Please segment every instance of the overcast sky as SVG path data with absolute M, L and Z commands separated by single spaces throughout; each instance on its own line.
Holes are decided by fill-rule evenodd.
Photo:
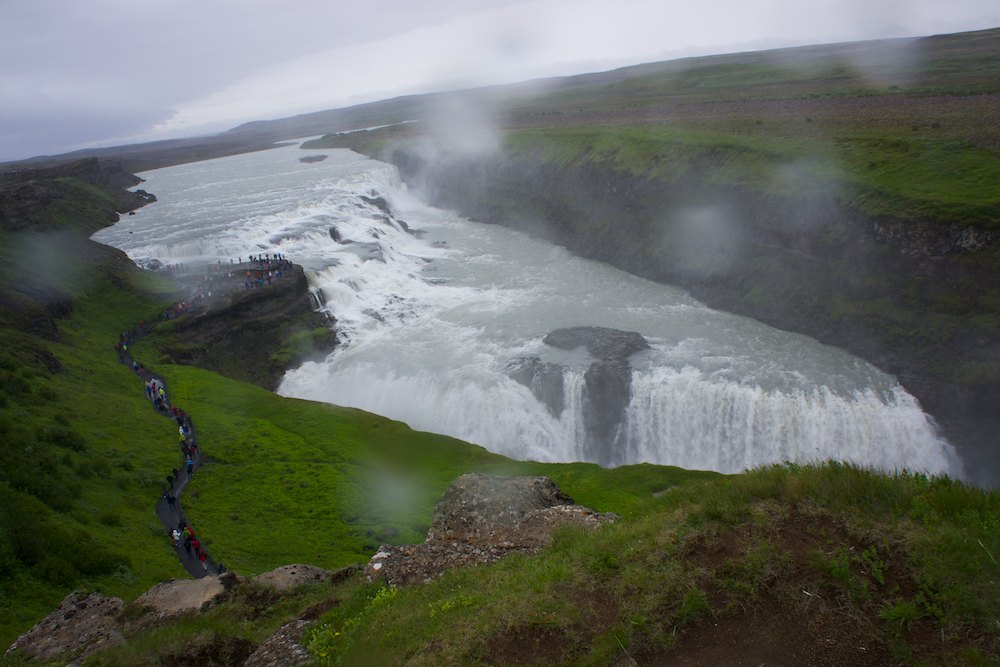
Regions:
M 1000 26 L 1000 0 L 605 0 L 0 0 L 0 161 L 98 146 L 218 132 L 249 120 L 276 118 L 406 94 L 609 69 L 624 65 L 696 55 L 825 42 L 935 34 Z

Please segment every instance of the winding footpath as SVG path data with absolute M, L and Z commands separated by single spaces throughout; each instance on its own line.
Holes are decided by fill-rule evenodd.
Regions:
M 180 464 L 175 469 L 177 474 L 170 473 L 164 478 L 169 482 L 155 507 L 155 511 L 163 526 L 168 539 L 172 539 L 172 532 L 176 529 L 181 532 L 185 526 L 195 531 L 184 513 L 180 500 L 182 493 L 188 482 L 202 464 L 202 451 L 197 445 L 196 432 L 193 423 L 188 415 L 185 421 L 188 434 L 186 440 L 187 445 L 196 445 L 191 458 L 193 464 L 189 473 L 183 450 Z M 181 563 L 189 573 L 196 578 L 223 572 L 224 568 L 208 555 L 203 545 L 199 550 L 207 556 L 203 564 L 195 550 L 185 547 L 183 538 L 177 542 L 174 548 Z M 157 388 L 163 388 L 163 399 L 166 405 L 170 405 L 165 382 L 132 358 L 126 344 L 118 352 L 120 362 L 132 368 L 145 383 L 153 382 Z M 154 404 L 154 409 L 161 415 L 179 424 L 180 420 L 175 416 L 171 409 L 158 409 Z M 176 499 L 172 504 L 168 500 L 168 494 Z M 138 336 L 133 335 L 129 338 L 134 342 Z
M 165 382 L 132 356 L 129 348 L 138 338 L 152 330 L 155 325 L 144 321 L 136 327 L 121 333 L 115 348 L 120 362 L 131 368 L 145 385 L 147 397 L 155 411 L 178 425 L 181 463 L 163 478 L 167 483 L 154 509 L 163 526 L 168 539 L 173 541 L 174 530 L 182 534 L 174 546 L 178 559 L 190 575 L 196 578 L 219 574 L 226 571 L 224 565 L 209 555 L 183 510 L 180 499 L 187 484 L 202 465 L 203 454 L 197 439 L 197 433 L 190 415 L 171 403 Z M 202 274 L 198 290 L 189 301 L 179 302 L 159 314 L 159 318 L 165 320 L 204 309 L 207 297 L 211 297 L 213 287 L 218 298 L 219 292 L 234 291 L 240 287 L 247 289 L 266 288 L 291 266 L 291 262 L 277 255 L 273 258 L 251 258 L 250 262 L 219 264 L 217 274 Z M 184 538 L 184 528 L 189 530 L 192 537 L 200 548 L 193 548 L 191 541 Z

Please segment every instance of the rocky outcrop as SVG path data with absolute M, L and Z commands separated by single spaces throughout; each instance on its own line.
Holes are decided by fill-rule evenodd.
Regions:
M 57 609 L 17 639 L 7 650 L 8 654 L 18 651 L 31 657 L 43 660 L 53 660 L 61 656 L 69 656 L 80 659 L 97 651 L 123 643 L 124 639 L 116 620 L 124 605 L 122 599 L 81 591 L 75 591 L 66 597 Z
M 231 571 L 220 575 L 206 576 L 199 579 L 177 579 L 161 582 L 148 590 L 135 600 L 134 605 L 141 608 L 145 608 L 157 618 L 164 618 L 189 613 L 203 611 L 222 599 L 228 593 L 246 582 L 243 578 Z
M 625 415 L 625 410 L 631 399 L 631 370 L 629 358 L 636 353 L 650 348 L 641 334 L 600 327 L 571 327 L 552 331 L 543 338 L 545 345 L 564 350 L 585 348 L 591 359 L 584 376 L 585 385 L 583 394 L 585 427 L 584 458 L 602 465 L 613 465 L 622 463 L 615 453 L 619 430 Z M 549 412 L 558 418 L 564 409 L 563 367 L 535 356 L 512 360 L 507 367 L 507 375 L 530 389 L 535 397 L 548 408 Z
M 544 477 L 501 477 L 471 473 L 460 477 L 452 484 L 436 507 L 431 527 L 424 544 L 399 546 L 382 545 L 366 566 L 365 573 L 370 580 L 380 579 L 394 585 L 403 585 L 428 581 L 453 568 L 467 565 L 492 563 L 512 553 L 535 553 L 551 544 L 553 533 L 558 527 L 568 525 L 596 528 L 616 519 L 615 514 L 598 512 L 576 504 L 551 479 Z
M 246 579 L 231 571 L 221 575 L 163 581 L 149 589 L 128 606 L 120 599 L 77 590 L 65 598 L 57 609 L 18 638 L 6 651 L 46 661 L 73 660 L 75 664 L 93 653 L 126 643 L 126 636 L 139 630 L 159 625 L 163 620 L 185 615 L 199 614 L 243 591 L 259 595 L 260 591 L 248 588 Z M 206 644 L 182 647 L 173 657 L 181 664 L 243 664 L 260 667 L 308 664 L 312 658 L 299 641 L 304 631 L 314 617 L 307 611 L 303 618 L 287 623 L 254 650 L 253 644 L 242 637 L 206 638 Z M 317 583 L 338 583 L 360 572 L 360 565 L 333 572 L 310 565 L 296 564 L 277 568 L 254 578 L 253 582 L 273 589 L 266 594 L 270 603 L 277 603 L 283 593 L 303 585 Z
M 246 660 L 243 667 L 283 667 L 309 664 L 313 659 L 309 653 L 301 644 L 300 640 L 310 622 L 303 620 L 297 620 L 286 624 L 260 645 Z
M 310 155 L 301 157 L 300 156 L 299 161 L 305 163 L 315 163 L 320 162 L 327 159 L 328 155 L 324 154 L 318 154 L 314 155 Z
M 510 378 L 527 387 L 538 401 L 543 404 L 554 417 L 560 418 L 565 407 L 565 402 L 563 378 L 564 368 L 557 364 L 543 361 L 537 356 L 512 359 L 506 366 L 506 373 Z
M 322 568 L 306 564 L 294 564 L 282 566 L 271 571 L 253 577 L 252 581 L 256 584 L 267 586 L 272 588 L 279 592 L 305 585 L 330 581 L 333 573 Z
M 178 319 L 172 329 L 177 342 L 166 342 L 162 348 L 172 362 L 210 369 L 240 380 L 252 382 L 269 390 L 274 389 L 287 369 L 307 359 L 327 355 L 336 344 L 336 337 L 332 330 L 332 319 L 314 310 L 309 285 L 302 267 L 294 264 L 291 270 L 265 288 L 248 290 L 239 285 L 214 299 L 206 310 Z

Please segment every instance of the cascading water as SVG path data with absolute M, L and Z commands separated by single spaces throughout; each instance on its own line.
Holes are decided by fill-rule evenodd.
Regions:
M 159 200 L 93 237 L 121 248 L 137 261 L 196 264 L 278 250 L 303 266 L 337 323 L 342 346 L 323 362 L 310 362 L 286 374 L 279 393 L 356 407 L 405 421 L 415 428 L 453 435 L 516 458 L 550 461 L 590 460 L 606 465 L 649 462 L 731 472 L 771 462 L 840 459 L 885 469 L 905 468 L 962 475 L 953 453 L 914 399 L 889 376 L 856 357 L 809 339 L 703 306 L 678 289 L 646 281 L 502 227 L 478 224 L 421 203 L 401 186 L 394 167 L 337 150 L 322 162 L 301 163 L 298 148 L 289 147 L 143 173 Z

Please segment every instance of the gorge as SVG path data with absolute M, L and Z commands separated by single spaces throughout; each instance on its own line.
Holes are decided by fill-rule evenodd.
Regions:
M 647 462 L 732 472 L 773 462 L 839 459 L 887 470 L 906 468 L 964 476 L 960 462 L 912 397 L 889 376 L 839 350 L 735 316 L 708 309 L 679 290 L 573 256 L 557 246 L 493 225 L 482 225 L 425 205 L 402 185 L 394 167 L 337 150 L 321 163 L 301 164 L 294 146 L 143 173 L 160 200 L 97 234 L 95 239 L 120 247 L 139 263 L 213 263 L 276 249 L 305 266 L 323 308 L 337 319 L 341 347 L 323 361 L 308 361 L 285 375 L 279 393 L 357 407 L 404 421 L 415 428 L 456 436 L 520 460 L 589 461 L 611 466 Z

